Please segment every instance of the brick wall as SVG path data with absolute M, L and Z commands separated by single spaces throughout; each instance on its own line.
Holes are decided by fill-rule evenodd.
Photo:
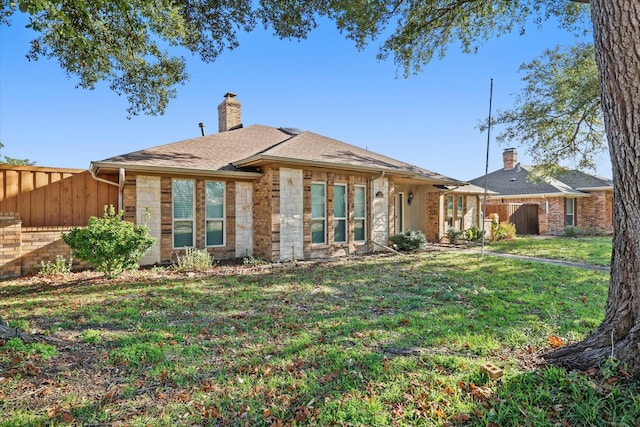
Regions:
M 274 208 L 277 208 L 279 214 L 279 199 L 274 200 L 272 193 L 278 185 L 277 194 L 279 198 L 279 170 L 270 168 L 264 168 L 262 178 L 254 184 L 253 195 L 253 206 L 254 240 L 254 251 L 257 256 L 264 259 L 279 259 L 279 253 L 277 258 L 273 258 L 273 253 L 272 234 L 277 232 L 279 238 L 279 223 L 277 231 L 273 229 L 272 217 L 274 213 Z
M 590 197 L 578 199 L 577 208 L 577 226 L 588 230 L 592 230 L 608 234 L 613 232 L 613 191 L 598 191 L 590 193 Z
M 428 241 L 435 242 L 439 241 L 441 232 L 440 225 L 443 221 L 442 216 L 442 211 L 440 207 L 442 204 L 442 198 L 438 192 L 427 192 L 425 201 L 426 207 L 426 236 Z
M 21 226 L 22 222 L 18 213 L 0 213 L 0 240 L 2 243 L 0 246 L 0 277 L 11 276 L 17 276 L 21 274 Z

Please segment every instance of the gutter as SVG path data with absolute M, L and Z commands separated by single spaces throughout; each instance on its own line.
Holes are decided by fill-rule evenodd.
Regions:
M 97 174 L 99 171 L 99 167 L 98 169 L 92 161 L 89 171 L 91 175 L 94 180 L 118 187 L 118 211 L 122 210 L 123 198 L 123 193 L 125 178 L 125 168 L 119 168 L 118 183 L 111 181 L 98 177 Z
M 206 177 L 219 176 L 229 178 L 252 179 L 260 179 L 264 174 L 257 172 L 231 171 L 217 170 L 210 170 L 186 168 L 159 166 L 128 165 L 126 170 L 130 173 L 149 173 L 166 175 L 201 176 L 208 176 Z M 97 162 L 92 164 L 92 168 L 101 169 L 122 169 L 122 163 Z

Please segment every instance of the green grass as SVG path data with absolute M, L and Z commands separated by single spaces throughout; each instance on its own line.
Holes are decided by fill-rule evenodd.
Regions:
M 58 353 L 9 340 L 0 349 L 0 395 L 1 426 L 38 425 L 50 423 L 153 425 L 340 425 L 349 426 L 534 425 L 633 425 L 640 415 L 639 385 L 627 382 L 620 367 L 608 366 L 606 380 L 599 369 L 586 374 L 569 373 L 554 367 L 530 370 L 521 366 L 532 354 L 549 349 L 551 335 L 567 342 L 581 339 L 602 320 L 609 276 L 599 272 L 492 257 L 437 252 L 400 257 L 385 257 L 293 268 L 270 269 L 189 279 L 174 272 L 163 279 L 126 276 L 118 281 L 78 280 L 71 282 L 6 281 L 0 284 L 0 317 L 21 320 L 59 340 Z M 504 377 L 492 382 L 479 368 L 488 361 L 504 369 Z
M 491 242 L 487 247 L 488 251 L 561 260 L 585 263 L 601 266 L 609 266 L 611 261 L 612 241 L 611 237 L 541 237 L 523 236 L 511 241 Z

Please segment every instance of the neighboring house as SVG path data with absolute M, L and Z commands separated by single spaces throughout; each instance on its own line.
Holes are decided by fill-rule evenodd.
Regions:
M 513 147 L 503 151 L 504 168 L 491 173 L 486 177 L 487 189 L 496 193 L 489 196 L 487 202 L 487 216 L 492 213 L 498 213 L 501 222 L 507 220 L 514 223 L 519 234 L 561 234 L 566 226 L 575 226 L 588 230 L 608 234 L 613 232 L 613 182 L 608 179 L 573 170 L 553 178 L 537 181 L 531 179 L 531 167 L 520 165 L 517 161 L 517 152 Z M 469 181 L 477 186 L 484 187 L 485 175 Z
M 119 186 L 125 219 L 140 223 L 147 221 L 152 233 L 160 242 L 142 259 L 142 264 L 167 263 L 188 247 L 207 248 L 217 259 L 253 256 L 273 261 L 330 257 L 375 251 L 387 245 L 390 235 L 411 229 L 422 230 L 430 240 L 439 240 L 447 228 L 443 209 L 445 198 L 456 197 L 456 226 L 467 228 L 479 221 L 478 191 L 460 192 L 466 183 L 351 145 L 314 133 L 291 128 L 276 128 L 259 125 L 243 127 L 241 120 L 241 106 L 232 93 L 227 93 L 224 100 L 218 107 L 219 133 L 159 146 L 94 162 L 89 167 L 94 176 Z

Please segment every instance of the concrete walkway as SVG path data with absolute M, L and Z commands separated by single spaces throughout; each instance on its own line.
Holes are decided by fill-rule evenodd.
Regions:
M 490 251 L 485 248 L 485 256 L 492 256 L 527 261 L 544 263 L 568 267 L 572 267 L 585 269 L 610 273 L 610 267 L 578 262 L 560 260 L 543 258 L 495 252 Z M 428 249 L 448 251 L 454 251 L 464 253 L 474 253 L 481 254 L 481 249 L 477 247 L 468 247 L 454 246 L 435 244 L 428 245 Z

